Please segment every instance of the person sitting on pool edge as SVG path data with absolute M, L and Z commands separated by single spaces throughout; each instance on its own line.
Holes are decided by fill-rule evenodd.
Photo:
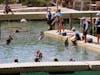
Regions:
M 10 7 L 11 6 L 6 5 L 3 13 L 8 14 L 10 11 L 13 15 L 14 14 Z
M 79 32 L 77 31 L 76 30 L 73 26 L 72 30 L 73 32 L 73 37 L 72 35 L 71 40 L 74 46 L 75 44 L 76 46 L 76 41 L 79 40 L 81 40 L 81 36 Z
M 52 24 L 53 18 L 54 17 L 51 11 L 51 9 L 48 9 L 47 12 L 46 16 L 47 24 L 49 25 L 49 29 L 47 30 L 52 30 L 53 28 Z

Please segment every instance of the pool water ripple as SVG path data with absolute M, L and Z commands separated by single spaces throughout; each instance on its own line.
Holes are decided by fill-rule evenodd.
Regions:
M 2 32 L 1 32 L 0 49 L 0 63 L 9 63 L 14 62 L 14 59 L 18 59 L 20 63 L 21 62 L 34 62 L 34 60 L 36 53 L 37 50 L 41 50 L 41 51 L 43 54 L 43 58 L 42 62 L 46 62 L 50 61 L 49 62 L 54 60 L 54 58 L 58 58 L 59 61 L 69 61 L 71 58 L 77 61 L 94 60 L 100 60 L 100 55 L 98 55 L 94 53 L 86 51 L 84 48 L 77 48 L 79 47 L 69 45 L 68 47 L 65 47 L 63 42 L 59 41 L 46 37 L 45 37 L 41 40 L 40 41 L 38 40 L 40 33 L 40 31 L 46 31 L 48 27 L 46 23 L 43 21 L 31 21 L 33 22 L 24 23 L 16 22 L 12 22 L 2 23 L 1 26 Z M 14 38 L 13 40 L 9 46 L 2 44 L 2 40 L 4 41 L 8 36 L 10 34 L 14 34 Z M 17 29 L 20 28 L 22 29 L 21 32 L 17 33 L 15 33 L 16 28 Z

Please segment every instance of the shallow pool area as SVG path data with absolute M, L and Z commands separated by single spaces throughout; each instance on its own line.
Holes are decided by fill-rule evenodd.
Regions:
M 74 46 L 68 45 L 66 48 L 63 42 L 61 41 L 55 40 L 51 38 L 47 37 L 45 37 L 41 40 L 38 40 L 41 31 L 46 31 L 48 30 L 48 26 L 45 21 L 30 21 L 26 23 L 14 22 L 7 22 L 1 23 L 1 32 L 0 49 L 0 63 L 9 63 L 14 62 L 14 59 L 18 59 L 20 63 L 21 62 L 34 62 L 34 60 L 36 53 L 37 50 L 41 50 L 41 51 L 43 54 L 43 60 L 42 58 L 41 62 L 53 61 L 54 58 L 58 58 L 59 61 L 69 61 L 71 58 L 75 60 L 76 61 L 98 60 L 100 60 L 100 55 L 97 54 L 92 52 L 86 51 L 85 48 L 79 48 L 76 46 Z M 5 42 L 9 35 L 13 35 L 13 39 L 10 45 L 5 45 Z M 17 32 L 16 34 L 16 30 L 19 30 L 18 34 Z

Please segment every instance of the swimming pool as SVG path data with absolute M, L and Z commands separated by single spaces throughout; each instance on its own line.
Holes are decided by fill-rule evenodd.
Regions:
M 69 45 L 68 47 L 65 47 L 63 42 L 61 41 L 54 40 L 50 38 L 46 37 L 45 36 L 42 40 L 38 40 L 39 36 L 41 31 L 45 31 L 48 30 L 48 27 L 45 21 L 30 21 L 26 23 L 14 22 L 5 22 L 1 24 L 1 32 L 0 49 L 0 63 L 9 63 L 14 62 L 14 59 L 18 59 L 20 63 L 21 62 L 34 62 L 34 60 L 36 53 L 37 50 L 41 50 L 42 54 L 43 52 L 43 57 L 42 62 L 51 61 L 53 61 L 54 58 L 58 58 L 59 61 L 69 61 L 71 58 L 77 61 L 95 60 L 99 60 L 100 59 L 100 55 L 98 55 L 94 53 L 86 51 L 85 48 L 80 48 L 73 46 Z M 10 34 L 13 35 L 13 39 L 14 38 L 10 45 L 8 46 L 4 44 L 5 40 L 7 39 Z M 19 33 L 14 32 L 17 30 L 19 30 Z

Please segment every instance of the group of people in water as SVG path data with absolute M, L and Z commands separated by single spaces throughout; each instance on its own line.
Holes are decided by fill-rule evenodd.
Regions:
M 36 53 L 34 60 L 34 62 L 41 62 L 43 58 L 43 54 L 42 53 L 40 50 L 37 50 Z M 53 60 L 54 62 L 58 62 L 59 61 L 58 58 L 54 58 Z M 14 59 L 14 62 L 17 63 L 20 61 L 18 59 Z M 71 59 L 68 60 L 70 61 L 75 61 L 75 60 L 71 58 Z
M 34 61 L 37 62 L 41 62 L 42 58 L 43 60 L 43 55 L 41 51 L 39 50 L 37 50 L 36 53 Z M 54 62 L 57 62 L 60 61 L 56 58 L 53 59 Z M 75 60 L 71 58 L 71 59 L 68 60 L 70 61 L 75 61 Z
M 36 62 L 40 62 L 42 60 L 43 56 L 42 52 L 39 50 L 37 50 L 36 54 L 36 58 L 33 60 Z

